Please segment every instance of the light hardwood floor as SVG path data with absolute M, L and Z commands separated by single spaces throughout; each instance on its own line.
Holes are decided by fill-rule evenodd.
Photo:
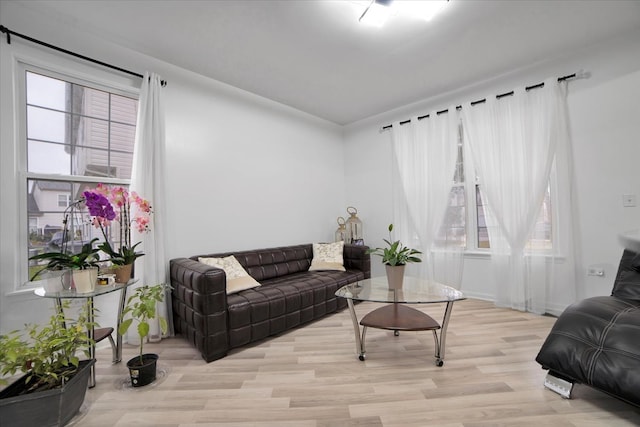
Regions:
M 573 400 L 567 400 L 543 387 L 545 373 L 534 359 L 555 319 L 495 307 L 492 303 L 475 300 L 455 302 L 448 332 L 444 367 L 434 365 L 432 333 L 428 332 L 406 332 L 395 338 L 391 331 L 369 329 L 367 333 L 367 361 L 357 361 L 351 319 L 346 310 L 251 346 L 232 351 L 226 358 L 207 364 L 186 341 L 178 337 L 147 345 L 144 349 L 160 354 L 161 378 L 152 385 L 139 389 L 123 386 L 128 374 L 124 363 L 112 365 L 110 349 L 98 350 L 97 387 L 89 390 L 81 413 L 72 423 L 78 426 L 228 426 L 239 427 L 410 426 L 472 427 L 487 426 L 640 426 L 640 410 L 585 386 L 576 385 Z M 443 305 L 416 306 L 441 321 Z M 355 307 L 360 317 L 378 305 L 363 302 Z M 126 346 L 123 360 L 135 356 L 136 347 Z

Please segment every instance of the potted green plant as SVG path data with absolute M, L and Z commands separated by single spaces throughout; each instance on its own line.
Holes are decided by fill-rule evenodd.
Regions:
M 399 240 L 393 241 L 391 235 L 393 228 L 393 224 L 389 224 L 388 229 L 389 235 L 389 239 L 382 239 L 387 243 L 388 247 L 384 248 L 372 248 L 367 250 L 367 253 L 383 257 L 382 261 L 385 266 L 388 280 L 390 288 L 397 289 L 401 288 L 403 280 L 405 267 L 407 263 L 416 263 L 421 262 L 421 258 L 417 257 L 423 252 L 404 246 Z
M 80 360 L 77 354 L 80 350 L 88 356 L 91 342 L 87 335 L 87 329 L 90 325 L 86 306 L 75 321 L 67 317 L 60 311 L 50 317 L 49 323 L 41 327 L 30 325 L 25 326 L 28 339 L 24 339 L 19 331 L 14 331 L 0 337 L 0 384 L 8 385 L 7 377 L 20 372 L 25 374 L 0 391 L 0 415 L 3 425 L 17 425 L 52 426 L 65 425 L 78 411 L 84 399 L 90 375 L 90 370 L 96 360 Z
M 134 293 L 128 298 L 126 305 L 123 311 L 120 326 L 118 330 L 120 335 L 124 335 L 135 320 L 137 324 L 137 331 L 140 339 L 139 350 L 139 355 L 131 359 L 127 363 L 131 379 L 131 383 L 133 387 L 140 387 L 148 384 L 152 382 L 156 379 L 157 364 L 158 354 L 143 354 L 143 348 L 144 342 L 149 333 L 150 328 L 149 321 L 156 318 L 156 305 L 163 302 L 166 290 L 171 287 L 163 283 L 156 285 L 144 285 L 135 289 Z M 159 316 L 159 322 L 162 332 L 166 334 L 167 328 L 167 322 L 165 318 Z M 125 315 L 130 315 L 126 320 Z
M 46 271 L 53 271 L 68 270 L 72 272 L 73 280 L 77 290 L 80 292 L 87 292 L 93 290 L 97 281 L 99 257 L 99 248 L 93 245 L 99 240 L 94 237 L 90 242 L 83 244 L 79 253 L 71 254 L 63 250 L 59 252 L 48 252 L 36 255 L 29 258 L 30 260 L 39 261 L 47 261 L 43 268 L 37 271 L 30 279 L 35 280 Z M 70 288 L 70 275 L 63 277 L 62 288 Z

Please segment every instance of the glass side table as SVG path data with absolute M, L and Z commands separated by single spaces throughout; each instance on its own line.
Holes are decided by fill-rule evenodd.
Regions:
M 112 358 L 113 363 L 119 363 L 122 358 L 122 337 L 118 332 L 122 315 L 126 301 L 127 288 L 137 282 L 137 279 L 133 279 L 126 283 L 117 283 L 109 285 L 96 285 L 95 291 L 83 293 L 76 292 L 74 289 L 54 292 L 48 292 L 42 287 L 34 289 L 35 295 L 46 298 L 51 298 L 55 300 L 56 309 L 59 313 L 63 313 L 62 299 L 87 299 L 88 307 L 88 322 L 93 325 L 87 332 L 88 337 L 93 341 L 89 348 L 89 358 L 95 359 L 95 343 L 107 338 L 109 339 L 112 347 Z M 117 324 L 115 329 L 116 339 L 115 344 L 112 337 L 115 328 L 95 328 L 93 324 L 95 320 L 94 305 L 94 298 L 110 293 L 120 291 L 120 300 L 118 309 Z M 92 365 L 89 386 L 92 389 L 95 385 L 95 365 Z

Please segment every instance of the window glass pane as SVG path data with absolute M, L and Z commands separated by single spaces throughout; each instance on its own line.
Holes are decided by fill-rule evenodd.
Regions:
M 544 250 L 551 249 L 553 245 L 552 242 L 552 215 L 551 206 L 550 189 L 548 186 L 545 195 L 531 238 L 527 244 L 527 248 L 534 251 L 537 250 Z
M 83 146 L 107 149 L 109 148 L 109 122 L 105 120 L 77 116 L 79 121 L 77 128 L 73 130 L 76 132 L 76 138 L 77 144 Z
M 58 144 L 47 143 L 29 140 L 27 153 L 28 157 L 28 171 L 34 173 L 59 174 L 70 174 L 70 161 L 69 146 Z
M 552 217 L 550 193 L 550 189 L 548 186 L 544 200 L 530 239 L 525 247 L 528 249 L 533 250 L 552 249 Z M 476 189 L 477 213 L 478 248 L 490 248 L 490 243 L 486 225 L 484 204 L 479 186 L 477 184 Z
M 466 199 L 464 183 L 465 178 L 464 171 L 464 159 L 462 139 L 462 129 L 458 126 L 458 135 L 457 156 L 452 188 L 449 197 L 449 204 L 441 227 L 436 238 L 436 246 L 449 246 L 454 245 L 465 248 L 467 243 L 466 240 Z
M 66 113 L 30 106 L 27 109 L 27 137 L 31 139 L 38 139 L 46 141 L 64 143 L 66 142 L 66 126 L 70 116 Z
M 465 179 L 464 172 L 464 162 L 463 147 L 461 139 L 458 145 L 458 152 L 456 164 L 456 168 L 454 176 L 454 183 L 459 184 L 464 183 Z
M 135 99 L 113 94 L 111 96 L 111 120 L 118 122 L 135 126 L 136 125 L 138 101 Z
M 83 244 L 94 238 L 103 239 L 101 232 L 91 224 L 91 219 L 83 203 L 69 207 L 71 203 L 81 199 L 84 191 L 95 188 L 95 184 L 88 184 L 29 179 L 27 182 L 29 190 L 27 207 L 30 238 L 29 244 L 30 256 L 43 252 L 53 252 L 61 250 L 63 241 L 67 243 L 67 251 L 71 253 L 79 252 Z M 119 232 L 118 223 L 114 221 L 113 226 L 106 231 L 111 241 L 119 246 Z M 65 217 L 68 231 L 64 233 Z
M 463 185 L 457 185 L 452 187 L 449 200 L 449 205 L 444 220 L 437 237 L 436 246 L 442 246 L 446 244 L 450 246 L 455 243 L 455 246 L 466 247 L 466 203 L 465 190 Z
M 70 100 L 71 108 L 67 111 L 71 111 L 75 114 L 84 115 L 105 120 L 109 120 L 109 93 L 95 89 L 73 84 L 72 87 L 72 95 Z
M 28 104 L 64 111 L 65 111 L 66 93 L 67 84 L 63 81 L 30 72 L 26 72 L 26 79 L 27 89 L 26 98 Z
M 128 125 L 124 124 L 114 123 L 112 121 L 110 129 L 111 133 L 110 135 L 111 145 L 111 149 L 116 150 L 124 151 L 128 152 L 133 153 L 133 150 L 135 138 L 135 126 Z
M 125 179 L 130 179 L 131 177 L 133 156 L 132 153 L 127 153 L 115 151 L 110 151 L 111 161 L 111 171 L 114 176 L 118 178 Z
M 486 223 L 484 205 L 481 194 L 480 187 L 476 184 L 476 201 L 477 223 L 477 238 L 478 248 L 490 248 L 490 244 L 488 232 Z

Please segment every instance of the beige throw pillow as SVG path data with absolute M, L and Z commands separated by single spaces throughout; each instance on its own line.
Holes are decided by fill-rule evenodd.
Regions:
M 344 241 L 332 243 L 313 243 L 313 259 L 309 271 L 324 270 L 332 270 L 345 271 L 343 256 L 343 251 Z
M 224 270 L 226 275 L 226 291 L 227 295 L 239 292 L 243 290 L 257 287 L 261 285 L 247 273 L 241 265 L 233 255 L 222 258 L 213 258 L 199 257 L 198 261 Z

